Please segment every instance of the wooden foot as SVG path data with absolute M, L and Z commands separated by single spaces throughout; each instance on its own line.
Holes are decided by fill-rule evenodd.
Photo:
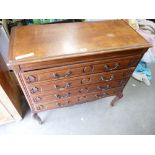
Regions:
M 111 106 L 114 106 L 118 100 L 122 98 L 123 97 L 123 93 L 121 91 L 120 93 L 115 96 L 115 97 L 111 102 Z
M 39 124 L 43 124 L 43 122 L 40 117 L 39 117 L 37 113 L 33 113 L 32 116 L 35 120 L 37 120 Z

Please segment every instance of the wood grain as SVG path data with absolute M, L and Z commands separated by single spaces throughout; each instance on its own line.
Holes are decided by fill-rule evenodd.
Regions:
M 103 91 L 101 93 L 101 91 L 80 95 L 74 96 L 74 97 L 61 100 L 47 102 L 43 104 L 34 104 L 35 110 L 37 112 L 43 111 L 51 109 L 60 108 L 69 106 L 77 104 L 79 104 L 92 101 L 106 97 L 115 95 L 117 93 L 122 91 L 122 88 L 114 88 L 109 90 Z
M 130 49 L 135 49 L 142 48 L 150 46 L 150 44 L 127 24 L 127 23 L 122 20 L 112 20 L 114 21 L 96 22 L 87 22 L 71 23 L 42 25 L 38 25 L 22 26 L 13 28 L 11 34 L 10 48 L 9 57 L 9 63 L 11 64 L 37 62 L 43 61 L 52 60 L 63 58 L 74 57 L 88 55 L 93 55 L 97 53 L 103 53 L 116 52 L 122 50 L 124 51 Z M 23 56 L 23 59 L 16 60 L 17 56 Z M 26 56 L 33 53 L 33 56 L 27 57 Z
M 33 71 L 25 72 L 22 74 L 25 81 L 28 84 L 34 83 L 39 81 L 52 80 L 56 80 L 63 79 L 85 75 L 91 74 L 95 73 L 106 72 L 123 69 L 130 67 L 134 67 L 138 64 L 140 57 L 141 59 L 141 55 L 136 55 L 134 56 L 135 57 L 131 56 L 120 58 L 114 59 L 114 61 L 112 61 L 112 59 L 96 61 L 83 63 L 77 64 L 75 66 L 75 64 L 64 66 L 51 68 L 47 69 L 37 70 Z M 106 68 L 108 65 L 109 69 Z M 118 67 L 116 66 L 118 63 Z
M 120 80 L 125 78 L 130 77 L 134 69 L 135 68 L 130 68 L 130 69 L 118 71 L 114 71 L 109 73 L 101 73 L 88 75 L 80 76 L 81 77 L 76 77 L 69 79 L 59 80 L 55 81 L 49 80 L 26 85 L 30 95 L 33 95 L 41 93 L 47 93 L 50 91 L 54 93 L 60 91 L 64 91 L 68 90 L 72 88 L 80 87 L 84 85 L 97 83 L 100 82 L 106 83 L 109 81 L 115 81 Z M 33 90 L 35 91 L 32 91 Z
M 123 79 L 119 81 L 110 81 L 105 83 L 101 82 L 100 83 L 90 84 L 74 88 L 64 91 L 58 91 L 54 93 L 51 91 L 33 96 L 31 95 L 32 100 L 34 104 L 43 104 L 51 101 L 55 102 L 59 102 L 60 100 L 69 99 L 74 97 L 78 95 L 82 95 L 81 96 L 88 93 L 97 92 L 105 92 L 107 90 L 118 87 L 122 87 L 123 88 L 125 84 L 126 84 L 128 79 Z
M 36 25 L 17 27 L 12 30 L 9 53 L 9 63 L 14 71 L 31 109 L 34 114 L 38 118 L 37 112 L 43 111 L 51 109 L 73 105 L 77 103 L 82 103 L 113 95 L 117 95 L 123 92 L 124 88 L 131 76 L 135 68 L 144 54 L 151 45 L 125 22 L 122 20 L 110 20 L 112 21 L 96 22 L 68 23 L 64 24 L 40 25 Z

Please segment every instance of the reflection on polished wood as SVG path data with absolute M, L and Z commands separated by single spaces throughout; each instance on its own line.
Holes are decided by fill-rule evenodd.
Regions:
M 138 63 L 144 54 L 151 45 L 125 22 L 122 20 L 110 20 L 112 21 L 71 23 L 63 24 L 39 25 L 23 26 L 12 29 L 10 42 L 9 59 L 9 63 L 13 69 L 28 102 L 32 112 L 34 113 L 34 118 L 42 122 L 37 113 L 51 109 L 69 106 L 79 103 L 83 103 L 96 100 L 104 97 L 117 95 L 111 104 L 113 105 L 117 100 L 123 96 L 122 93 L 124 88 Z

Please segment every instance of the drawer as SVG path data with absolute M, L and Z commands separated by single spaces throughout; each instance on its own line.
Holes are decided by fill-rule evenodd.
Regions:
M 56 80 L 69 78 L 76 77 L 82 75 L 86 75 L 94 73 L 106 72 L 123 69 L 131 67 L 135 67 L 138 63 L 141 57 L 141 55 L 137 55 L 139 56 L 131 57 L 132 56 L 119 59 L 110 60 L 98 61 L 86 63 L 71 65 L 60 67 L 53 68 L 40 70 L 35 71 L 23 72 L 22 75 L 25 82 L 25 83 L 29 84 L 41 81 L 52 80 L 50 81 Z
M 20 68 L 23 73 L 23 71 L 25 72 L 29 71 L 42 69 L 49 68 L 57 68 L 61 66 L 65 66 L 74 64 L 78 64 L 86 62 L 104 61 L 105 63 L 108 60 L 112 59 L 112 60 L 120 58 L 124 59 L 125 57 L 129 57 L 134 56 L 141 55 L 141 58 L 144 54 L 146 50 L 147 52 L 147 48 L 143 49 L 139 48 L 141 49 L 136 49 L 122 50 L 116 52 L 112 52 L 98 51 L 98 53 L 94 53 L 91 55 L 82 55 L 70 57 L 62 57 L 59 59 L 55 59 L 55 58 L 51 60 L 50 59 L 46 61 L 33 62 L 22 64 L 19 63 Z
M 48 101 L 55 100 L 59 100 L 73 97 L 79 95 L 81 95 L 94 92 L 100 91 L 102 92 L 113 88 L 120 87 L 125 87 L 123 86 L 127 83 L 128 79 L 123 79 L 125 80 L 117 81 L 110 81 L 106 83 L 99 83 L 91 85 L 85 85 L 80 87 L 69 89 L 71 90 L 66 91 L 52 92 L 49 91 L 48 93 L 32 96 L 31 97 L 33 103 L 36 104 L 44 103 Z
M 63 99 L 55 101 L 47 102 L 43 104 L 35 104 L 33 105 L 35 109 L 35 111 L 41 111 L 48 110 L 56 108 L 64 107 L 72 105 L 79 103 L 84 103 L 90 101 L 94 101 L 94 100 L 106 97 L 115 95 L 119 92 L 122 91 L 122 88 L 116 88 L 108 90 L 101 92 L 103 91 L 97 92 L 95 92 L 82 95 L 77 96 L 67 99 Z
M 134 69 L 135 68 L 129 68 L 131 69 L 126 69 L 118 71 L 112 71 L 108 73 L 101 73 L 84 76 L 77 77 L 69 79 L 53 81 L 40 82 L 34 83 L 36 84 L 27 85 L 27 88 L 30 94 L 32 95 L 40 93 L 46 93 L 50 91 L 52 92 L 61 91 L 65 91 L 71 89 L 71 88 L 80 87 L 84 85 L 97 83 L 101 82 L 106 83 L 110 81 L 114 81 L 123 79 L 128 78 L 130 77 Z

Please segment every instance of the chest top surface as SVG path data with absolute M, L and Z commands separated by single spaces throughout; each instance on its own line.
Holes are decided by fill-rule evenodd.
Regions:
M 128 25 L 125 21 L 121 20 L 112 20 L 108 21 L 91 22 L 69 23 L 59 24 L 39 25 L 21 26 L 13 28 L 11 34 L 10 40 L 9 59 L 9 64 L 11 65 L 15 64 L 19 64 L 31 62 L 37 62 L 56 59 L 67 57 L 74 57 L 84 55 L 92 55 L 97 53 L 115 52 L 122 50 L 150 47 L 150 44 L 142 37 Z

